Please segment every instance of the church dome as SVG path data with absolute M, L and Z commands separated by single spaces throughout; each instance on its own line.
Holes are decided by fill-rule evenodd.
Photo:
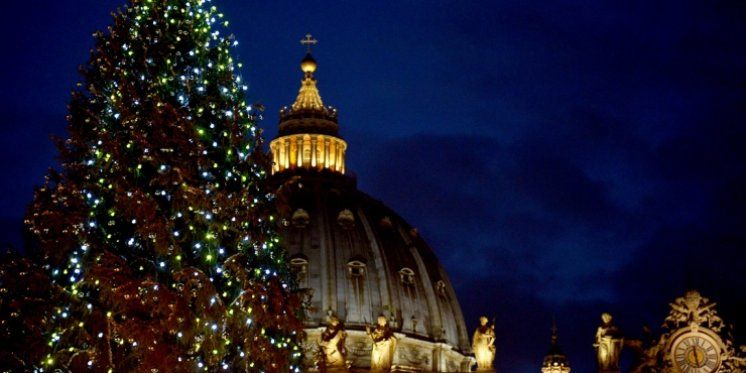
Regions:
M 551 346 L 544 359 L 542 366 L 542 373 L 570 373 L 571 370 L 569 362 L 566 356 L 560 347 L 558 341 L 558 337 L 556 325 L 553 325 L 552 330 Z
M 468 356 L 470 343 L 459 302 L 446 273 L 433 251 L 413 226 L 385 204 L 357 189 L 355 178 L 346 173 L 344 158 L 347 145 L 338 133 L 336 112 L 323 106 L 312 72 L 302 65 L 305 74 L 295 104 L 281 111 L 279 136 L 270 143 L 274 163 L 273 176 L 276 183 L 281 222 L 280 235 L 304 298 L 307 347 L 312 349 L 329 317 L 335 315 L 346 326 L 348 359 L 354 367 L 364 368 L 369 365 L 371 345 L 364 328 L 375 323 L 378 316 L 383 314 L 399 340 L 394 364 L 420 371 L 461 371 L 468 368 L 472 358 Z M 311 361 L 313 354 L 306 351 L 306 355 Z M 310 57 L 310 52 L 303 61 L 304 65 Z
M 395 212 L 381 202 L 358 190 L 350 178 L 328 175 L 314 175 L 309 172 L 297 172 L 291 180 L 283 185 L 283 204 L 290 207 L 284 212 L 281 233 L 283 243 L 289 253 L 291 265 L 298 276 L 299 287 L 308 290 L 306 325 L 317 326 L 324 324 L 328 315 L 335 314 L 350 328 L 362 329 L 373 322 L 380 313 L 387 317 L 392 328 L 415 338 L 447 343 L 461 350 L 468 350 L 469 344 L 467 333 L 457 298 L 444 269 L 430 247 L 415 229 Z

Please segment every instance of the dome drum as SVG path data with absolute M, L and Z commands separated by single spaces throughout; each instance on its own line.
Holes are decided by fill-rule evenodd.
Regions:
M 270 147 L 273 159 L 273 163 L 272 172 L 275 173 L 298 168 L 322 170 L 325 169 L 344 174 L 345 170 L 345 154 L 347 147 L 346 142 L 339 138 L 331 136 L 319 134 L 295 134 L 276 138 L 270 143 Z

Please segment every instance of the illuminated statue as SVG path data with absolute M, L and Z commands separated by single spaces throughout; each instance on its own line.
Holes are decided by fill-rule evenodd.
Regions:
M 319 343 L 322 353 L 320 365 L 321 371 L 332 372 L 347 372 L 346 352 L 347 353 L 345 346 L 346 334 L 344 325 L 336 316 L 332 315 L 328 319 L 328 323 L 326 329 L 322 332 Z
M 603 373 L 620 372 L 619 364 L 620 356 L 623 344 L 623 338 L 619 329 L 614 325 L 612 316 L 608 313 L 601 314 L 602 323 L 597 330 L 594 347 L 596 348 L 597 355 L 598 371 Z
M 473 337 L 472 347 L 475 355 L 478 371 L 489 371 L 494 370 L 493 365 L 495 357 L 495 348 L 494 344 L 495 340 L 494 324 L 489 326 L 487 317 L 483 316 L 480 319 L 480 325 L 476 330 Z
M 371 372 L 389 372 L 392 366 L 397 340 L 388 324 L 387 318 L 380 314 L 377 319 L 377 325 L 372 330 L 370 326 L 366 326 L 367 332 L 373 343 L 371 355 Z

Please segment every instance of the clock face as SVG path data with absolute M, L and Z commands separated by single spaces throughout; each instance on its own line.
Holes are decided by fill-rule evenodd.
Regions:
M 708 336 L 701 334 L 689 333 L 678 339 L 673 347 L 672 355 L 674 363 L 680 372 L 689 373 L 707 373 L 716 371 L 720 364 L 720 349 L 716 342 Z

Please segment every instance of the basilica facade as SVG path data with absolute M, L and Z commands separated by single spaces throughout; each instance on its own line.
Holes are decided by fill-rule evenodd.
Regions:
M 314 75 L 318 65 L 309 52 L 315 41 L 309 35 L 301 42 L 309 46 L 308 52 L 301 62 L 303 76 L 297 97 L 291 106 L 281 108 L 278 136 L 269 143 L 274 165 L 272 171 L 282 221 L 281 234 L 304 301 L 305 323 L 304 362 L 310 371 L 335 372 L 444 372 L 493 371 L 495 356 L 495 326 L 483 317 L 477 330 L 467 331 L 460 304 L 446 273 L 432 250 L 418 232 L 392 209 L 358 189 L 354 178 L 348 174 L 345 160 L 348 147 L 341 135 L 336 109 L 323 103 Z M 594 345 L 600 373 L 620 372 L 619 361 L 622 352 L 635 354 L 635 373 L 669 372 L 676 373 L 743 372 L 746 364 L 742 351 L 735 348 L 711 303 L 695 291 L 671 304 L 671 314 L 665 319 L 666 333 L 653 341 L 625 340 L 609 314 L 603 314 Z M 549 350 L 543 361 L 537 361 L 537 373 L 570 373 L 570 362 L 559 346 L 557 329 L 553 328 Z

